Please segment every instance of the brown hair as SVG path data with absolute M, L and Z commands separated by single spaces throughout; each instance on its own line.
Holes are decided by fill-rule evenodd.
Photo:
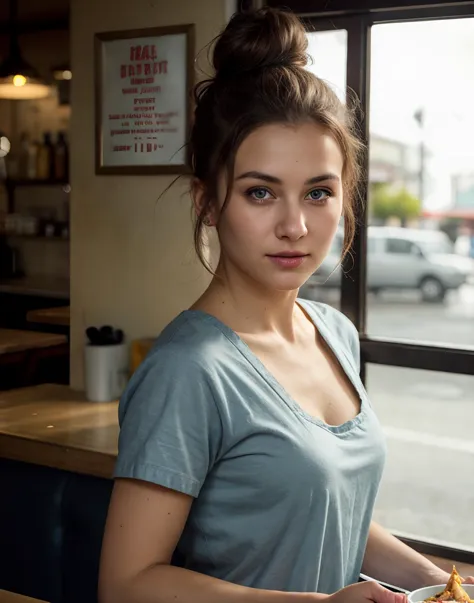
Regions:
M 328 84 L 303 68 L 308 64 L 306 31 L 300 20 L 290 12 L 269 8 L 264 8 L 256 11 L 235 14 L 215 42 L 212 54 L 212 63 L 215 70 L 215 76 L 198 84 L 194 91 L 196 106 L 190 144 L 194 176 L 204 187 L 203 207 L 196 214 L 194 233 L 195 248 L 201 262 L 209 269 L 203 250 L 203 229 L 207 216 L 216 210 L 218 176 L 225 170 L 228 178 L 227 193 L 221 213 L 224 209 L 230 196 L 236 152 L 245 138 L 258 127 L 273 123 L 298 123 L 312 121 L 324 126 L 339 144 L 344 158 L 343 172 L 344 204 L 343 214 L 345 222 L 343 256 L 349 251 L 355 233 L 355 207 L 360 170 L 359 156 L 363 147 L 355 134 L 353 116 Z

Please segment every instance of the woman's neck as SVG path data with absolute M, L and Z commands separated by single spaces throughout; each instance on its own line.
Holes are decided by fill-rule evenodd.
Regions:
M 233 274 L 231 279 L 221 275 L 215 276 L 206 291 L 193 305 L 192 309 L 201 310 L 213 315 L 238 333 L 253 335 L 268 333 L 278 334 L 289 341 L 294 341 L 296 337 L 295 329 L 296 325 L 295 317 L 302 313 L 295 303 L 297 296 L 297 290 L 281 291 L 264 289 L 244 275 L 237 275 Z

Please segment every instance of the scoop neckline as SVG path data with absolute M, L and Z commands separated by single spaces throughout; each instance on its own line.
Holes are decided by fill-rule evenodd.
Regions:
M 237 333 L 227 325 L 213 315 L 202 310 L 190 309 L 182 311 L 183 317 L 193 316 L 197 318 L 203 319 L 221 332 L 237 349 L 260 375 L 275 391 L 284 402 L 299 416 L 307 421 L 336 435 L 346 434 L 361 424 L 366 414 L 367 401 L 365 392 L 355 377 L 353 368 L 344 350 L 337 349 L 331 340 L 334 337 L 325 323 L 323 318 L 308 300 L 297 299 L 295 303 L 305 312 L 341 367 L 358 396 L 360 404 L 359 414 L 340 425 L 331 425 L 305 411 L 276 378 Z

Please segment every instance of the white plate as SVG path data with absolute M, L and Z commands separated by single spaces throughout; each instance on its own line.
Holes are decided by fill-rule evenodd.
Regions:
M 438 586 L 432 586 L 419 589 L 410 593 L 408 597 L 409 603 L 418 603 L 423 601 L 429 597 L 431 597 L 440 592 L 443 591 L 446 585 L 440 585 Z M 474 585 L 462 585 L 467 594 L 474 600 Z

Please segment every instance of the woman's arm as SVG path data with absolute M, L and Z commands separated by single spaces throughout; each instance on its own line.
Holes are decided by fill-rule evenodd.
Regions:
M 318 603 L 327 599 L 329 595 L 317 594 L 293 593 L 254 589 L 241 586 L 170 565 L 171 558 L 186 522 L 192 502 L 192 497 L 153 484 L 135 480 L 117 480 L 113 492 L 103 541 L 99 585 L 99 603 Z
M 362 569 L 363 573 L 377 580 L 412 591 L 423 586 L 438 584 L 445 584 L 450 575 L 438 567 L 422 555 L 411 548 L 392 535 L 379 524 L 372 521 Z
M 329 599 L 328 595 L 305 593 L 294 593 L 248 588 L 184 569 L 165 564 L 151 567 L 139 575 L 124 589 L 119 597 L 111 596 L 110 603 L 174 603 L 178 601 L 182 603 L 318 603 Z M 105 603 L 110 599 L 104 598 Z

